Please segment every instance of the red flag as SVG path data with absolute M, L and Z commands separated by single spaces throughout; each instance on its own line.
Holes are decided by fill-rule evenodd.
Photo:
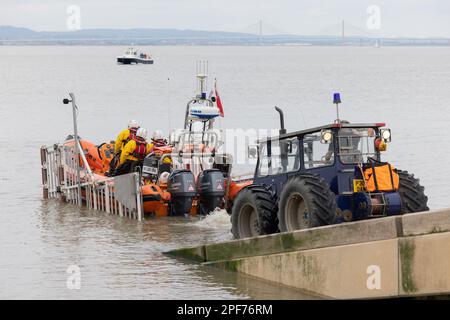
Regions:
M 215 84 L 215 89 L 214 87 L 215 92 L 216 102 L 218 108 L 219 108 L 221 118 L 222 117 L 224 117 L 223 105 L 222 104 L 219 94 L 217 90 L 217 81 Z

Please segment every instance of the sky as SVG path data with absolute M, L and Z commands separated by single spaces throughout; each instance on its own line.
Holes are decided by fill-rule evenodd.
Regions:
M 68 17 L 67 8 L 73 4 L 80 8 L 80 24 L 81 29 L 102 28 L 166 28 L 244 32 L 257 32 L 256 21 L 263 20 L 263 33 L 284 33 L 310 35 L 329 33 L 340 34 L 340 21 L 345 20 L 350 30 L 363 30 L 385 36 L 436 37 L 450 37 L 450 0 L 444 0 L 234 0 L 61 0 L 0 0 L 0 25 L 9 25 L 29 28 L 39 31 L 68 31 L 67 24 Z

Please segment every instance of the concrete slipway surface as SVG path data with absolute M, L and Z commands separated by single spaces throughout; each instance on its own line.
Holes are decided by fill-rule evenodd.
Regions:
M 228 271 L 241 273 L 281 285 L 303 290 L 324 298 L 349 299 L 450 295 L 450 209 L 439 210 L 342 224 L 218 243 L 168 251 L 169 255 L 191 260 L 213 267 Z

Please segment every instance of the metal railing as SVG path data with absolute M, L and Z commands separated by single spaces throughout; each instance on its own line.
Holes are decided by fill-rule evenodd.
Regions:
M 85 205 L 90 209 L 104 211 L 108 213 L 131 218 L 141 221 L 143 216 L 143 205 L 141 189 L 140 176 L 138 172 L 111 178 L 95 175 L 90 168 L 80 144 L 78 144 L 78 150 L 75 149 L 75 141 L 73 146 L 56 144 L 52 146 L 45 146 L 41 147 L 41 159 L 42 175 L 43 197 L 46 198 L 61 199 L 67 202 L 80 206 Z
M 126 175 L 120 176 L 121 181 L 116 178 L 109 178 L 97 183 L 86 185 L 86 206 L 90 209 L 104 211 L 110 214 L 118 215 L 121 217 L 127 217 L 141 221 L 143 216 L 142 201 L 142 196 L 140 190 L 140 177 L 139 173 L 132 173 Z M 122 190 L 122 192 L 118 194 L 118 190 Z

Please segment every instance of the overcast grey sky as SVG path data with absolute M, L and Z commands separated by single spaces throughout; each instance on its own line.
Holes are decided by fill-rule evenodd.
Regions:
M 381 10 L 381 28 L 377 33 L 388 36 L 405 36 L 422 37 L 435 36 L 450 37 L 450 0 L 278 0 L 119 0 L 0 0 L 0 25 L 10 25 L 31 28 L 37 30 L 61 31 L 66 30 L 67 15 L 66 10 L 69 5 L 78 5 L 81 10 L 81 25 L 82 29 L 95 28 L 167 28 L 236 31 L 247 31 L 247 27 L 260 19 L 275 27 L 288 33 L 303 34 L 319 34 L 333 26 L 337 27 L 339 22 L 343 20 L 362 29 L 366 28 L 366 22 L 369 16 L 366 11 L 370 5 L 377 5 Z

